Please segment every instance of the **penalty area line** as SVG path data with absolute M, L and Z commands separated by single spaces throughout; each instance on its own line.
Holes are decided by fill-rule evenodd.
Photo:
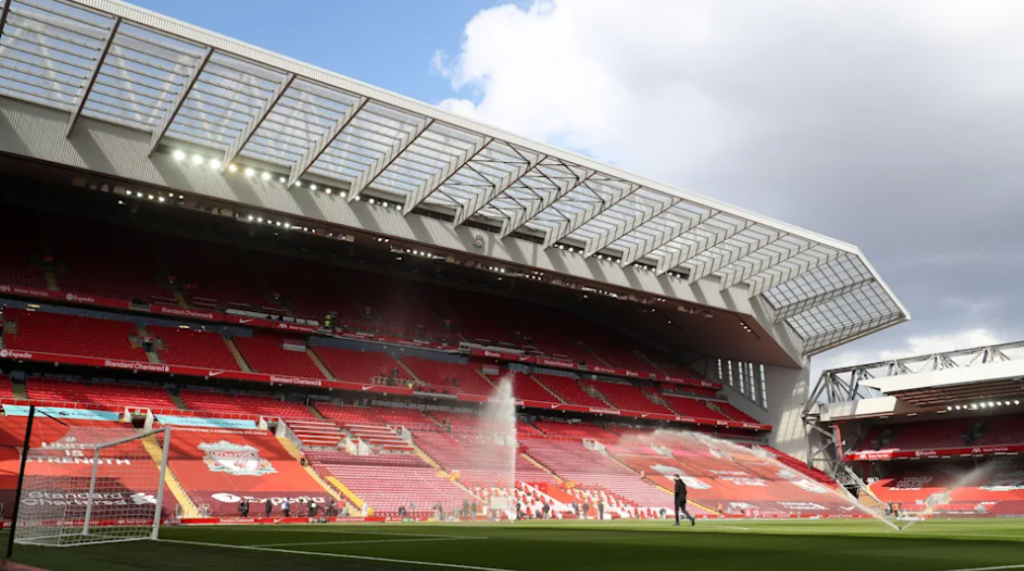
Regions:
M 1024 569 L 1024 564 L 1016 564 L 1012 565 L 1008 565 L 996 566 L 985 567 L 971 568 L 961 569 L 947 570 L 950 571 L 994 571 L 1014 569 Z
M 518 571 L 512 569 L 434 562 L 398 559 L 391 558 L 356 555 L 294 550 L 275 548 L 235 545 L 179 540 L 168 540 L 162 539 L 158 541 L 169 543 L 254 551 L 264 552 L 337 558 L 423 566 L 469 570 L 474 571 Z

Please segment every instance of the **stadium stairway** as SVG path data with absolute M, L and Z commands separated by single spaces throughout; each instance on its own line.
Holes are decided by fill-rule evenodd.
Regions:
M 521 457 L 534 465 L 543 471 L 549 474 L 553 477 L 559 482 L 564 482 L 564 479 L 557 474 L 549 468 L 528 454 L 525 452 L 520 454 Z
M 320 371 L 326 379 L 333 381 L 337 380 L 314 352 L 312 349 L 307 346 L 306 351 L 305 351 L 307 355 L 314 364 Z
M 149 362 L 155 364 L 160 364 L 162 363 L 157 352 L 154 350 L 145 350 L 146 355 Z M 146 329 L 144 326 L 139 326 L 137 329 L 140 341 L 146 338 L 150 338 L 153 336 Z M 140 347 L 141 349 L 141 342 Z
M 334 476 L 327 476 L 326 481 L 343 495 L 347 500 L 361 511 L 366 503 L 361 499 L 355 493 Z M 373 508 L 368 506 L 368 515 L 373 515 Z
M 415 454 L 436 470 L 443 472 L 445 471 L 440 464 L 418 446 L 415 441 L 415 436 L 410 442 L 414 450 Z
M 422 386 L 426 384 L 423 380 L 419 378 L 411 368 L 401 359 L 395 359 L 401 367 L 418 386 Z
M 329 420 L 325 417 L 324 417 L 322 413 L 313 406 L 313 404 L 307 404 L 306 407 L 310 412 L 313 416 L 320 420 L 327 421 Z
M 235 359 L 240 369 L 244 372 L 251 373 L 252 371 L 235 344 L 232 339 L 224 338 L 224 341 L 228 347 L 229 350 Z
M 180 483 L 174 473 L 173 469 L 168 465 L 165 475 L 165 483 L 174 496 L 182 508 L 182 518 L 199 517 L 200 514 L 197 506 Z M 157 466 L 161 466 L 163 459 L 163 450 L 155 435 L 151 435 L 142 439 L 143 446 L 153 459 Z
M 604 395 L 596 388 L 592 386 L 580 382 L 579 384 L 583 391 L 598 399 L 604 403 L 608 408 L 614 410 L 618 410 L 618 407 L 612 405 Z
M 27 387 L 24 381 L 18 382 L 14 382 L 12 381 L 11 385 L 13 396 L 17 399 L 23 401 L 28 401 L 29 397 L 27 391 Z
M 568 404 L 565 400 L 553 391 L 546 385 L 537 377 L 531 374 L 527 375 L 536 382 L 540 386 L 555 398 L 556 402 L 560 402 L 564 404 Z
M 181 410 L 190 410 L 185 402 L 179 394 L 170 393 L 170 400 L 175 403 L 176 407 Z
M 303 462 L 304 456 L 291 440 L 285 436 L 276 436 L 277 439 L 283 447 L 302 467 L 318 485 L 319 485 L 333 497 L 337 500 L 341 500 L 342 496 L 328 481 L 324 480 L 308 462 Z

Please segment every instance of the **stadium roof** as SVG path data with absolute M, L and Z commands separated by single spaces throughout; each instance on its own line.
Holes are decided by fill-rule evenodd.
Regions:
M 605 255 L 626 266 L 639 262 L 659 275 L 670 273 L 691 283 L 715 278 L 720 291 L 745 284 L 748 296 L 763 296 L 772 324 L 784 323 L 796 333 L 803 355 L 816 353 L 909 319 L 909 314 L 856 247 L 482 124 L 386 91 L 115 0 L 0 0 L 0 95 L 68 112 L 68 136 L 83 116 L 151 134 L 150 153 L 168 144 L 184 144 L 217 153 L 223 165 L 252 163 L 275 165 L 286 174 L 285 188 L 323 180 L 344 190 L 349 202 L 372 196 L 398 202 L 406 216 L 428 209 L 448 214 L 455 227 L 474 220 L 498 229 L 498 237 L 530 235 L 548 248 L 569 245 L 581 247 L 583 256 Z
M 812 397 L 808 402 L 808 410 L 817 402 L 838 403 L 888 396 L 922 407 L 926 407 L 978 404 L 988 399 L 1017 398 L 1024 396 L 1024 341 L 887 360 L 824 371 L 812 392 Z

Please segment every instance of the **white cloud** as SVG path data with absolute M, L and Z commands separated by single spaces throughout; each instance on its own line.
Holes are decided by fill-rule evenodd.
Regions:
M 1024 281 L 1024 250 L 1021 246 L 1019 215 L 1024 209 L 1020 170 L 1024 128 L 1024 3 L 1011 0 L 818 0 L 550 0 L 504 5 L 481 11 L 466 27 L 463 48 L 450 59 L 435 60 L 452 83 L 453 97 L 443 102 L 446 109 L 578 151 L 649 176 L 860 245 L 917 320 L 842 348 L 851 363 L 941 345 L 955 346 L 1019 328 L 1014 319 L 1024 310 L 1018 284 Z

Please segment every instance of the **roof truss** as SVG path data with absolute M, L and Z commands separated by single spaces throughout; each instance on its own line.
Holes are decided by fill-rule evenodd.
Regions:
M 349 202 L 368 194 L 402 205 L 406 215 L 423 205 L 450 215 L 455 226 L 476 218 L 497 222 L 500 239 L 520 231 L 544 236 L 543 247 L 550 248 L 565 240 L 583 244 L 586 258 L 607 250 L 621 255 L 622 266 L 656 258 L 659 275 L 686 264 L 694 288 L 710 276 L 719 276 L 721 290 L 746 282 L 751 296 L 770 296 L 846 257 L 857 258 L 864 267 L 853 276 L 834 276 L 831 286 L 783 307 L 778 314 L 785 322 L 842 301 L 854 304 L 838 313 L 857 316 L 853 325 L 837 322 L 829 327 L 861 335 L 859 323 L 878 323 L 877 301 L 858 299 L 865 290 L 888 301 L 900 320 L 908 315 L 859 252 L 847 244 L 640 177 L 605 164 L 520 137 L 114 0 L 5 0 L 0 13 L 0 94 L 68 112 L 67 134 L 85 118 L 113 123 L 150 134 L 150 155 L 163 144 L 181 143 L 222 156 L 224 169 L 236 161 L 254 161 L 292 186 L 302 186 L 304 177 L 315 176 L 340 189 L 347 187 Z M 830 345 L 832 336 L 814 331 L 803 336 Z

